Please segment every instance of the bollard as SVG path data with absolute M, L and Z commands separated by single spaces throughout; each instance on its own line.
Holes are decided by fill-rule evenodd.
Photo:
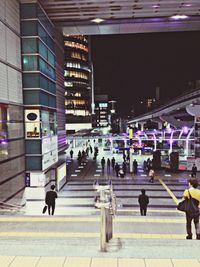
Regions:
M 102 252 L 106 252 L 106 209 L 105 207 L 101 207 L 101 224 L 100 235 L 101 243 L 100 241 L 101 246 L 101 250 Z

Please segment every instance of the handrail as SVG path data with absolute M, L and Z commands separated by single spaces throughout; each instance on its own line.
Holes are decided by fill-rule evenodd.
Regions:
M 0 202 L 0 206 L 6 206 L 11 208 L 20 209 L 22 208 L 22 205 L 17 205 L 3 202 Z

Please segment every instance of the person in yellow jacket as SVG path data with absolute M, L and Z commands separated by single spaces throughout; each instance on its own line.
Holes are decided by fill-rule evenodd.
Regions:
M 196 178 L 192 178 L 190 179 L 189 180 L 189 189 L 186 189 L 184 192 L 183 197 L 185 199 L 190 197 L 189 194 L 190 194 L 192 198 L 196 200 L 196 203 L 194 204 L 199 205 L 198 206 L 200 210 L 200 190 L 196 188 L 198 187 L 198 181 Z M 196 232 L 196 239 L 199 240 L 200 240 L 200 230 L 199 215 L 198 215 L 194 217 L 190 217 L 192 216 L 186 213 L 186 226 L 187 234 L 186 239 L 192 239 L 192 231 L 191 226 L 192 220 L 194 221 Z M 188 191 L 189 190 L 189 193 Z

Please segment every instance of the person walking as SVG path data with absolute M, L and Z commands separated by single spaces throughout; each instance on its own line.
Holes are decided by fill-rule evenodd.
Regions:
M 196 178 L 197 168 L 195 164 L 193 164 L 192 171 L 192 172 L 191 176 Z
M 102 171 L 103 172 L 104 172 L 105 164 L 105 158 L 103 157 L 101 161 Z
M 107 160 L 107 172 L 110 173 L 110 168 L 111 162 L 109 158 Z
M 136 160 L 135 158 L 133 162 L 134 174 L 137 174 L 138 170 L 138 164 Z
M 146 216 L 147 211 L 147 207 L 149 203 L 149 197 L 145 194 L 145 190 L 143 188 L 141 191 L 142 194 L 139 195 L 138 200 L 140 206 L 140 210 L 141 216 Z
M 115 164 L 115 170 L 117 178 L 119 175 L 120 167 L 118 163 Z
M 115 160 L 114 156 L 111 160 L 112 169 L 114 170 L 115 168 Z
M 153 169 L 150 169 L 149 174 L 149 178 L 150 176 L 149 182 L 153 183 L 154 182 L 155 172 Z
M 189 179 L 189 188 L 184 191 L 183 196 L 184 199 L 190 198 L 190 196 L 195 200 L 194 203 L 196 205 L 200 208 L 200 190 L 196 188 L 198 187 L 198 181 L 196 178 L 193 178 Z M 192 229 L 191 225 L 192 221 L 194 222 L 196 233 L 196 239 L 199 240 L 200 240 L 200 227 L 199 218 L 199 214 L 194 216 L 193 214 L 193 216 L 188 213 L 186 213 L 186 226 L 187 234 L 186 239 L 192 239 Z
M 53 190 L 55 190 L 55 185 L 51 185 L 51 190 L 49 191 L 47 191 L 45 199 L 45 202 L 48 207 L 48 214 L 50 215 L 54 215 L 55 207 L 55 200 L 57 197 L 57 193 Z
M 70 152 L 70 156 L 72 160 L 73 158 L 73 150 L 71 148 Z
M 126 173 L 126 162 L 124 161 L 122 165 L 122 169 L 125 177 Z

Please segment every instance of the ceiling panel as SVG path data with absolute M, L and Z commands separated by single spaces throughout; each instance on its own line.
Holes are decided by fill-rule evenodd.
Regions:
M 137 31 L 142 29 L 148 31 L 152 28 L 152 31 L 162 31 L 162 29 L 166 30 L 165 24 L 169 25 L 170 31 L 173 30 L 175 31 L 187 28 L 190 30 L 200 30 L 194 22 L 198 21 L 200 26 L 200 0 L 115 0 L 111 1 L 105 0 L 47 0 L 41 0 L 41 3 L 51 19 L 55 24 L 63 27 L 64 31 L 67 29 L 73 33 L 79 30 L 85 34 L 109 34 L 124 33 L 125 29 L 127 29 L 127 33 L 131 31 Z M 170 18 L 172 15 L 188 15 L 187 19 L 181 19 L 178 23 Z M 97 18 L 105 19 L 104 21 L 97 25 L 91 20 Z M 163 26 L 159 28 L 155 23 L 154 18 L 159 19 Z M 78 28 L 72 29 L 74 24 Z M 183 22 L 183 27 L 179 26 Z M 194 24 L 194 29 L 192 27 Z

